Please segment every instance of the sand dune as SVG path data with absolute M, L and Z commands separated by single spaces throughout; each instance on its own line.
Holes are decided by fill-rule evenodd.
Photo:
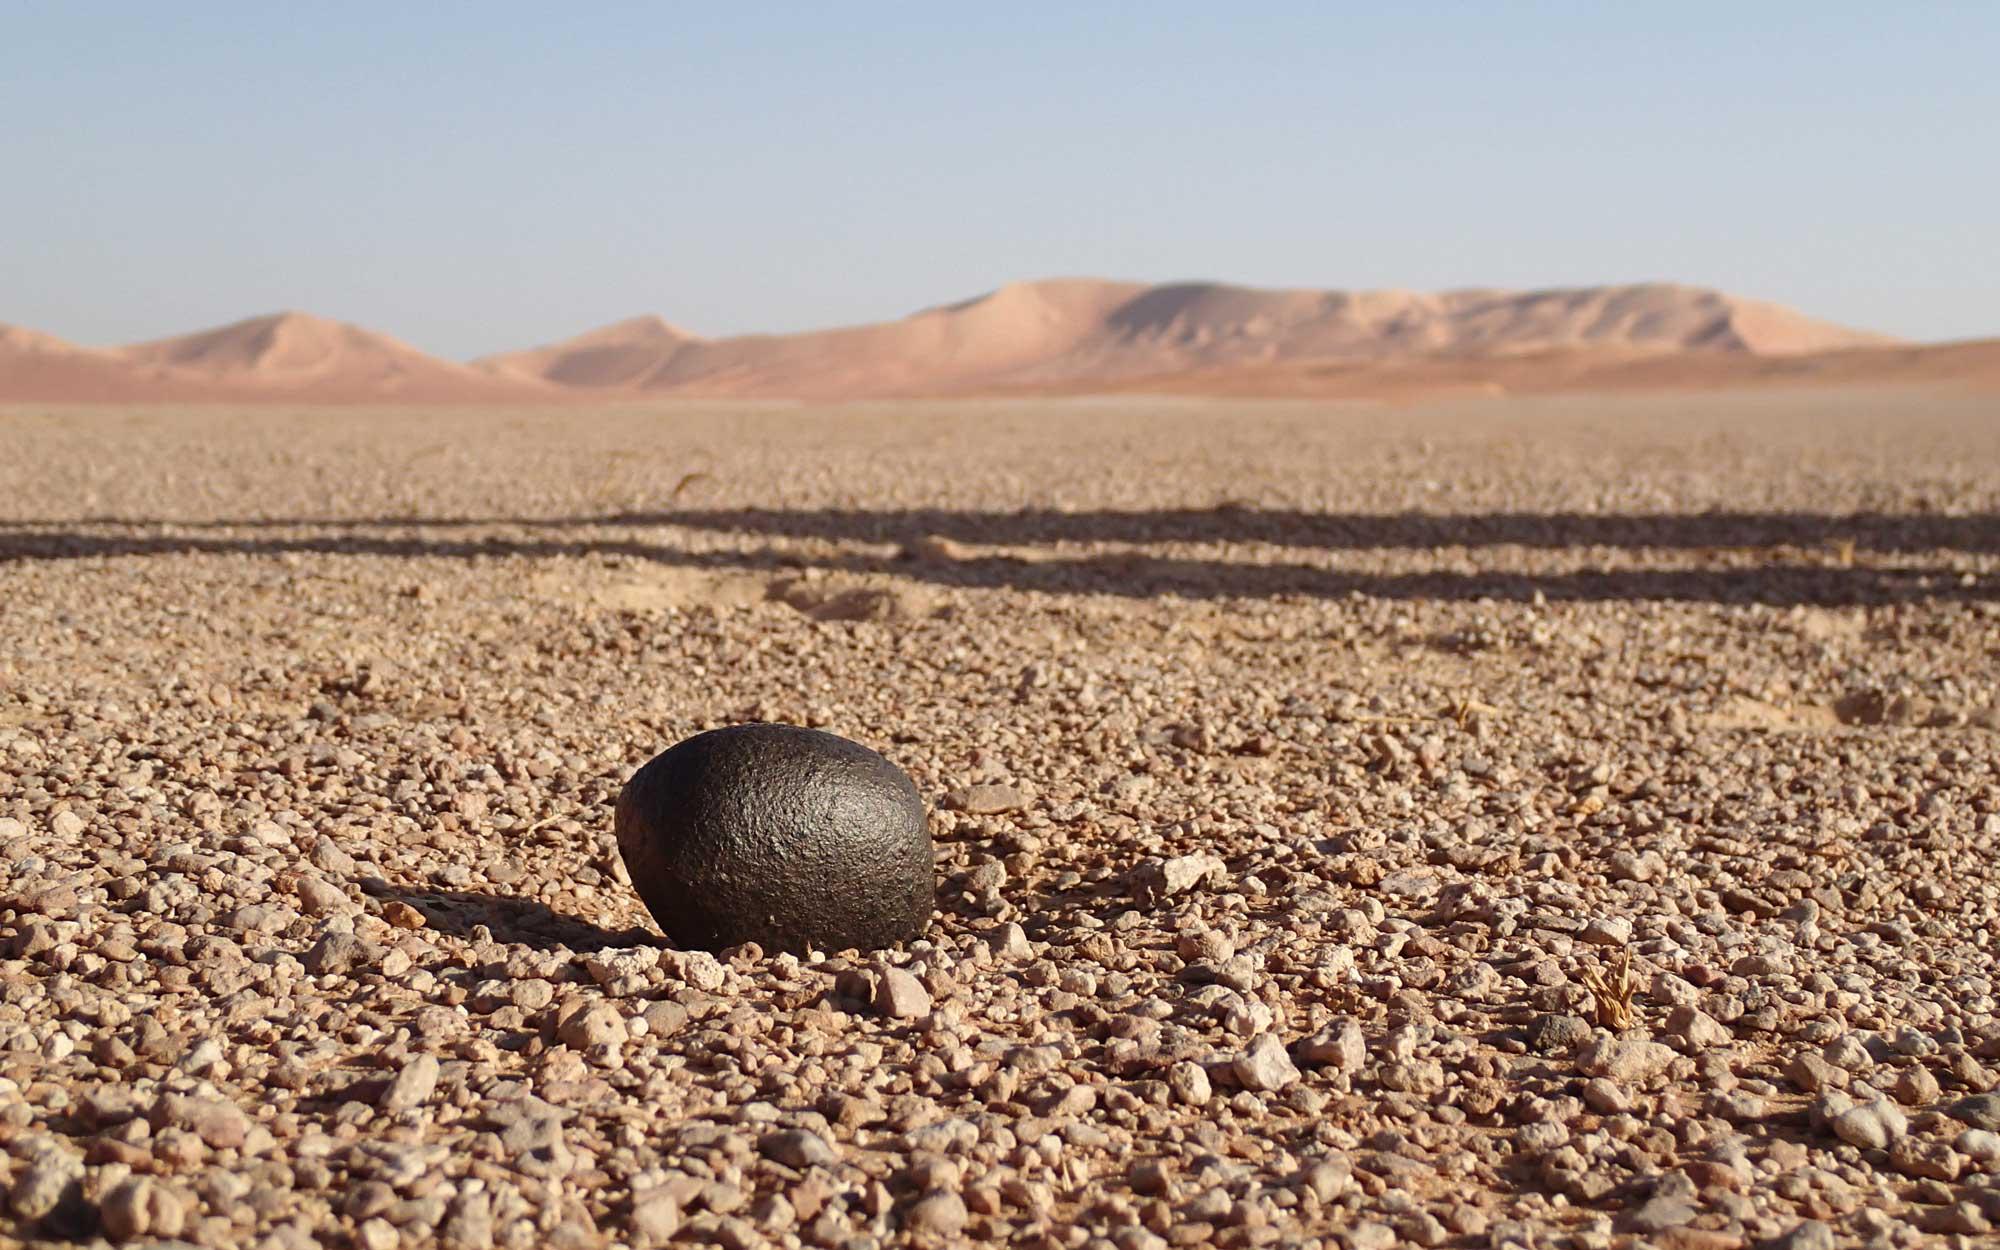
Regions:
M 557 346 L 490 359 L 487 367 L 561 383 L 575 378 L 650 393 L 858 397 L 1052 385 L 1064 388 L 1295 361 L 1364 362 L 1506 357 L 1584 349 L 1653 353 L 1793 354 L 1889 343 L 1890 339 L 1823 323 L 1782 308 L 1698 288 L 1658 284 L 1518 293 L 1468 290 L 1438 294 L 1259 289 L 1202 282 L 1153 286 L 1086 278 L 1013 284 L 972 300 L 930 309 L 897 321 L 804 334 L 747 336 L 708 341 L 635 329 L 645 323 L 621 323 Z
M 276 400 L 307 402 L 536 402 L 563 395 L 547 384 L 531 378 L 509 378 L 429 356 L 386 336 L 353 326 L 299 313 L 280 312 L 188 335 L 113 349 L 82 348 L 41 332 L 0 326 L 0 402 L 214 402 Z
M 229 393 L 250 396 L 265 394 L 333 401 L 378 399 L 464 401 L 531 397 L 546 388 L 528 379 L 498 377 L 465 365 L 432 357 L 389 337 L 355 326 L 294 311 L 263 316 L 188 335 L 123 348 L 123 358 L 169 370 L 186 379 L 210 383 Z
M 490 357 L 476 363 L 493 372 L 569 385 L 622 387 L 637 392 L 772 396 L 870 395 L 908 393 L 1019 370 L 1074 350 L 1122 304 L 1147 288 L 1139 284 L 1072 279 L 1010 285 L 976 299 L 925 310 L 897 321 L 791 335 L 748 335 L 716 340 L 701 340 L 651 317 L 620 322 L 556 345 Z
M 46 402 L 140 402 L 158 400 L 195 400 L 209 397 L 207 390 L 194 380 L 181 378 L 168 371 L 126 358 L 119 353 L 78 346 L 37 331 L 0 324 L 0 400 Z
M 1189 393 L 1383 396 L 1667 387 L 1884 382 L 2000 384 L 2000 343 L 1917 346 L 1816 320 L 1784 307 L 1697 287 L 1649 284 L 1528 291 L 1460 290 L 1439 293 L 1263 289 L 1212 283 L 1147 284 L 1090 279 L 1023 282 L 892 321 L 806 333 L 704 339 L 653 316 L 632 318 L 547 346 L 489 356 L 469 365 L 438 359 L 377 332 L 300 313 L 273 314 L 175 338 L 110 351 L 79 347 L 27 330 L 0 329 L 0 400 L 240 400 L 542 403 L 673 396 L 826 399 L 1146 390 Z
M 490 356 L 474 362 L 474 367 L 496 375 L 582 388 L 616 388 L 636 385 L 682 350 L 704 342 L 653 314 L 621 321 L 550 346 Z

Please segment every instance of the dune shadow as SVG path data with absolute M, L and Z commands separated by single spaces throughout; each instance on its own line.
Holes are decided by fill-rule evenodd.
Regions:
M 174 522 L 0 523 L 0 563 L 184 554 L 303 554 L 455 559 L 616 557 L 688 569 L 795 575 L 803 569 L 888 576 L 956 588 L 1201 599 L 1279 597 L 1527 601 L 1667 600 L 1735 604 L 1847 606 L 1997 597 L 2000 578 L 1961 575 L 1936 563 L 1936 556 L 2000 554 L 2000 518 L 1991 515 L 1748 513 L 1630 515 L 1538 514 L 1332 514 L 1225 507 L 1216 509 L 1122 512 L 890 510 L 743 510 L 608 514 L 585 517 L 248 521 L 187 524 Z M 1588 565 L 1553 570 L 1476 566 L 1483 547 L 1587 553 Z M 1085 543 L 1253 544 L 1262 550 L 1226 556 L 1068 549 Z M 1391 571 L 1359 566 L 1342 554 L 1374 550 L 1435 553 Z M 747 541 L 733 549 L 690 549 L 691 534 L 724 533 Z M 1647 552 L 1646 561 L 1611 552 Z
M 191 522 L 114 516 L 0 523 L 0 529 L 78 526 L 170 527 L 185 532 L 317 529 L 357 535 L 400 530 L 443 532 L 472 529 L 559 530 L 602 528 L 678 529 L 844 542 L 909 544 L 931 538 L 999 547 L 1067 543 L 1247 543 L 1332 550 L 1378 550 L 1491 547 L 1669 549 L 1850 546 L 1855 551 L 1901 553 L 1933 551 L 2000 552 L 2000 517 L 1989 513 L 1749 511 L 1729 510 L 1636 513 L 1526 512 L 1347 512 L 1277 509 L 1225 502 L 1211 507 L 1160 509 L 706 509 L 631 511 L 527 517 L 505 515 L 257 518 Z
M 664 944 L 663 938 L 640 926 L 614 932 L 586 919 L 558 912 L 535 900 L 471 891 L 420 889 L 375 882 L 368 892 L 380 898 L 405 902 L 424 915 L 428 928 L 458 937 L 474 938 L 476 929 L 484 927 L 495 941 L 547 950 L 562 948 L 575 952 Z
M 1972 552 L 2000 552 L 2000 516 L 1921 513 L 1704 512 L 1609 514 L 1565 512 L 1379 513 L 1321 512 L 1223 504 L 1215 507 L 1125 511 L 1025 509 L 1013 511 L 916 510 L 758 509 L 625 513 L 600 517 L 592 524 L 671 527 L 829 540 L 908 544 L 927 538 L 1006 546 L 1076 542 L 1167 543 L 1247 543 L 1332 550 L 1392 550 L 1484 547 L 1665 549 L 1807 547 L 1846 544 L 1858 551 L 1910 553 L 1945 549 Z

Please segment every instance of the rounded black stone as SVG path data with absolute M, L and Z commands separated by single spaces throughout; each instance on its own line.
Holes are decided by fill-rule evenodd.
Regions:
M 924 803 L 907 775 L 879 754 L 852 741 L 820 731 L 779 724 L 750 724 L 704 732 L 661 753 L 636 772 L 619 796 L 615 826 L 622 859 L 638 892 L 661 929 L 680 947 L 714 950 L 753 941 L 767 950 L 875 949 L 916 938 L 926 930 L 934 903 L 935 863 Z

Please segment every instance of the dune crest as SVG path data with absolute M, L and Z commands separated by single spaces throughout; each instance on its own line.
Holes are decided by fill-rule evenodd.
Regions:
M 138 402 L 203 398 L 202 387 L 156 368 L 150 368 L 114 352 L 79 346 L 40 331 L 0 324 L 0 401 L 61 402 Z
M 123 348 L 126 359 L 171 370 L 182 376 L 217 384 L 229 391 L 282 391 L 316 399 L 463 399 L 500 398 L 536 389 L 521 379 L 499 380 L 465 365 L 433 357 L 388 336 L 353 325 L 297 312 L 285 312 L 261 316 L 188 335 Z
M 27 354 L 51 354 L 84 353 L 89 351 L 48 334 L 23 327 L 0 324 L 0 352 Z
M 1783 308 L 1700 288 L 1655 284 L 1517 292 L 1465 290 L 1451 292 L 1276 290 L 1203 282 L 1152 285 L 1085 278 L 1012 283 L 984 295 L 927 309 L 895 321 L 789 335 L 752 335 L 712 340 L 641 333 L 628 321 L 562 344 L 490 358 L 488 368 L 559 384 L 626 388 L 636 393 L 841 398 L 947 393 L 992 388 L 1116 386 L 1137 379 L 1310 361 L 1354 364 L 1512 357 L 1572 351 L 1652 355 L 1678 353 L 1781 355 L 1890 344 L 1895 340 L 1820 322 Z
M 494 375 L 582 388 L 614 388 L 634 385 L 683 348 L 705 341 L 650 313 L 613 323 L 559 343 L 486 357 L 474 362 L 474 367 Z
M 1994 344 L 1920 346 L 1810 318 L 1789 308 L 1701 287 L 1653 283 L 1515 291 L 1476 288 L 1445 291 L 1276 289 L 1197 281 L 1151 284 L 1093 278 L 1059 278 L 1015 283 L 888 321 L 809 332 L 704 338 L 652 315 L 628 318 L 561 341 L 462 364 L 437 358 L 371 329 L 297 312 L 269 314 L 183 336 L 109 350 L 79 347 L 31 330 L 0 326 L 0 400 L 284 400 L 298 402 L 549 403 L 686 396 L 830 400 L 961 395 L 1156 390 L 1187 393 L 1376 396 L 1884 381 L 1986 384 L 2000 379 Z
M 260 316 L 191 334 L 133 345 L 117 351 L 123 359 L 158 370 L 162 378 L 199 389 L 206 398 L 231 399 L 279 398 L 303 401 L 346 402 L 393 401 L 434 402 L 531 401 L 546 394 L 547 386 L 527 379 L 496 377 L 462 364 L 433 357 L 382 333 L 297 311 Z

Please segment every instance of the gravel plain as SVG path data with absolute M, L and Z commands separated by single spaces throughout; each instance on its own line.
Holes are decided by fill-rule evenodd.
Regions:
M 568 411 L 13 408 L 0 413 L 0 1243 L 291 1248 L 1014 1245 L 1090 1250 L 1201 1246 L 1785 1247 L 1979 1245 L 2000 1225 L 2000 876 L 2000 418 L 1989 396 L 1780 392 L 1382 407 L 1137 399 L 813 407 L 696 405 Z M 696 730 L 748 720 L 794 721 L 857 738 L 906 768 L 933 806 L 941 905 L 928 939 L 885 953 L 676 952 L 657 939 L 615 853 L 610 803 L 638 764 Z

